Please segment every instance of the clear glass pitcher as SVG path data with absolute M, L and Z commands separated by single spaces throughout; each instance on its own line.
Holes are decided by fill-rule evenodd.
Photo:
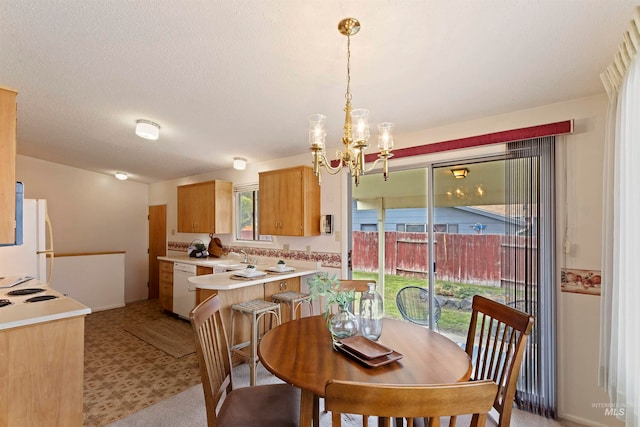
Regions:
M 359 312 L 360 318 L 360 332 L 363 337 L 376 341 L 378 340 L 382 332 L 382 323 L 384 310 L 382 297 L 375 291 L 375 283 L 368 283 L 368 288 L 367 292 L 363 293 L 360 302 L 360 308 Z

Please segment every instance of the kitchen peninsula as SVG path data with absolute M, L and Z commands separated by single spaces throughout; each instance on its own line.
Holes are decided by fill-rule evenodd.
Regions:
M 267 271 L 277 263 L 277 259 L 260 258 L 256 264 L 258 271 L 265 273 L 259 277 L 245 278 L 236 277 L 234 272 L 245 269 L 248 265 L 235 256 L 216 258 L 194 258 L 181 254 L 158 257 L 160 267 L 160 298 L 163 309 L 177 314 L 183 318 L 188 319 L 188 313 L 193 307 L 212 295 L 218 294 L 222 305 L 222 317 L 229 331 L 231 326 L 231 305 L 237 303 L 255 299 L 270 300 L 273 294 L 288 291 L 300 292 L 302 280 L 319 271 L 316 264 L 311 262 L 297 262 L 286 265 L 294 269 L 291 271 L 277 272 Z M 282 304 L 281 309 L 283 319 L 289 319 L 288 306 Z M 214 269 L 223 271 L 214 273 Z
M 199 303 L 210 296 L 215 294 L 219 295 L 223 320 L 230 331 L 231 319 L 231 305 L 237 303 L 254 299 L 270 300 L 273 294 L 289 291 L 300 292 L 301 282 L 305 277 L 317 273 L 319 269 L 291 264 L 294 270 L 281 273 L 265 271 L 265 275 L 258 277 L 245 279 L 236 277 L 234 271 L 228 272 L 196 276 L 189 278 L 189 282 L 195 285 L 198 291 L 197 302 Z M 287 305 L 283 305 L 281 309 L 283 320 L 290 318 Z M 258 270 L 266 270 L 267 265 L 258 264 Z

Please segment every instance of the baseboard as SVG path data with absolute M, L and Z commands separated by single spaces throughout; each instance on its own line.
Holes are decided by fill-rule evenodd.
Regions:
M 597 422 L 572 415 L 568 414 L 559 414 L 559 419 L 569 421 L 590 427 L 608 427 L 607 424 L 602 424 Z
M 92 308 L 92 312 L 96 312 L 108 310 L 112 309 L 125 307 L 125 304 L 123 303 L 119 304 L 117 304 Z

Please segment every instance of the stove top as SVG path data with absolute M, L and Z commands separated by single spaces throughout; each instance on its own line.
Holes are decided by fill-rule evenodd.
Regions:
M 12 296 L 21 296 L 44 292 L 46 290 L 42 288 L 20 288 L 22 289 L 18 289 L 8 292 L 7 291 L 7 295 Z
M 12 289 L 0 289 L 0 309 L 3 313 L 13 307 L 13 309 L 17 309 L 24 303 L 30 303 L 46 301 L 57 299 L 62 296 L 57 293 L 53 290 L 41 285 L 40 283 L 33 283 L 30 288 L 28 285 L 23 284 Z M 36 287 L 32 285 L 40 286 L 42 287 Z M 3 307 L 9 307 L 6 309 Z
M 50 300 L 58 298 L 57 296 L 53 295 L 40 295 L 42 296 L 37 296 L 26 299 L 25 302 L 28 303 L 38 302 Z

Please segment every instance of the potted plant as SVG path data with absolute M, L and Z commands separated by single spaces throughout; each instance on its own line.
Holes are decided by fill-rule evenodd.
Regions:
M 324 297 L 325 305 L 323 313 L 330 331 L 334 340 L 343 338 L 357 334 L 358 330 L 358 322 L 356 316 L 351 311 L 351 306 L 355 298 L 355 289 L 342 289 L 340 285 L 340 280 L 334 276 L 329 278 L 328 273 L 319 273 L 308 279 L 309 292 L 313 300 L 318 300 L 320 297 Z M 338 309 L 336 313 L 332 313 L 331 309 L 333 305 L 337 305 Z

